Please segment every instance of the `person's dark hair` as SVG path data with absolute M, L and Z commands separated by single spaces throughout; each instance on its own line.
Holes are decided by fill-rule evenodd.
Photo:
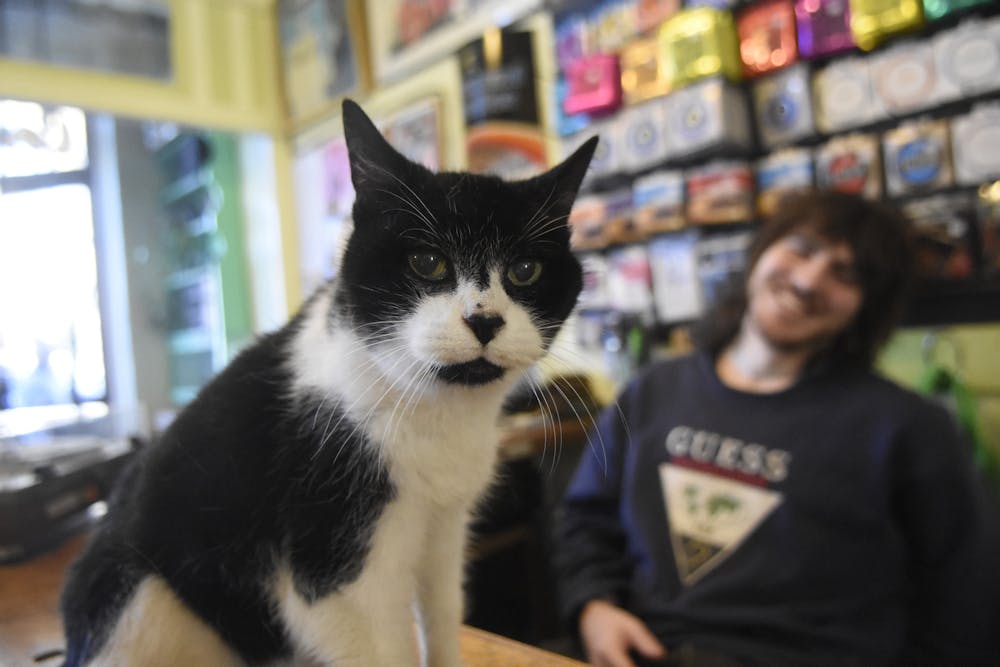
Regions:
M 763 253 L 775 242 L 800 229 L 806 228 L 831 241 L 848 243 L 854 254 L 863 296 L 862 305 L 852 325 L 836 339 L 823 356 L 835 362 L 865 367 L 871 367 L 879 350 L 888 339 L 899 320 L 908 296 L 913 267 L 912 226 L 906 217 L 894 206 L 853 195 L 831 191 L 807 190 L 791 193 L 782 198 L 774 213 L 762 223 L 748 249 L 746 268 L 726 289 L 696 328 L 695 337 L 699 346 L 714 353 L 718 352 L 738 334 L 747 305 L 746 281 Z

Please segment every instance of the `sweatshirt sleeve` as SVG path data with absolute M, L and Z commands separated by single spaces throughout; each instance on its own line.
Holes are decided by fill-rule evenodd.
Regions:
M 911 587 L 908 613 L 907 647 L 903 659 L 907 665 L 979 664 L 976 632 L 981 623 L 977 616 L 988 603 L 981 596 L 981 584 L 976 580 L 980 573 L 968 566 L 977 559 L 978 535 L 983 509 L 971 460 L 971 448 L 955 422 L 941 407 L 922 400 L 904 436 L 895 490 L 895 505 L 908 550 Z
M 617 403 L 603 411 L 589 437 L 576 471 L 556 516 L 555 531 L 554 559 L 560 594 L 560 611 L 569 628 L 575 633 L 579 613 L 587 601 L 600 598 L 620 603 L 627 589 L 631 570 L 626 548 L 626 539 L 619 512 L 625 454 L 628 445 L 627 398 L 630 392 L 626 390 Z

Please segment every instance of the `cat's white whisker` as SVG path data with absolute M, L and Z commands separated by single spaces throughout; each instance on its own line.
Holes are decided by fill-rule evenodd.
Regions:
M 424 362 L 416 373 L 410 377 L 411 379 L 394 408 L 395 426 L 392 431 L 391 440 L 395 440 L 399 429 L 406 415 L 407 409 L 415 409 L 417 404 L 419 404 L 425 385 L 425 380 L 431 380 L 434 376 L 433 366 Z M 399 408 L 400 400 L 407 397 L 400 410 Z
M 601 449 L 602 457 L 606 468 L 606 447 L 600 429 L 596 428 L 587 428 L 587 436 L 588 444 L 593 451 L 593 444 L 590 433 L 593 433 L 597 435 Z M 606 406 L 606 409 L 613 406 L 617 413 L 621 424 L 625 430 L 626 434 L 626 442 L 631 442 L 631 435 L 628 421 L 625 417 L 619 404 L 616 400 L 610 406 Z M 580 402 L 584 407 L 590 419 L 590 423 L 596 426 L 597 423 L 596 418 L 590 411 L 589 407 L 587 407 L 589 403 L 585 398 L 580 396 L 577 390 L 571 386 L 573 390 Z M 566 350 L 561 350 L 557 353 L 553 351 L 552 356 L 557 359 L 565 355 Z M 581 425 L 587 426 L 581 419 Z M 597 454 L 596 449 L 593 453 Z
M 535 241 L 545 236 L 558 229 L 565 227 L 568 216 L 559 216 L 554 218 L 548 219 L 538 224 L 537 228 L 529 234 L 526 234 L 525 242 L 530 242 Z
M 550 470 L 550 475 L 554 475 L 563 450 L 564 435 L 561 421 L 559 421 L 557 411 L 555 407 L 556 403 L 551 391 L 548 387 L 543 385 L 542 392 L 546 398 L 545 409 L 553 429 L 555 443 L 554 448 L 553 459 Z
M 327 426 L 313 455 L 313 460 L 317 458 L 327 443 L 345 419 L 355 420 L 353 413 L 355 407 L 367 396 L 369 391 L 375 387 L 374 382 L 369 382 L 349 406 L 341 406 L 342 414 L 335 424 L 331 428 L 328 420 Z M 379 367 L 383 357 L 390 356 L 401 350 L 406 348 L 406 343 L 402 342 L 397 346 L 384 351 L 380 354 L 372 354 L 370 350 L 366 352 L 369 356 L 365 363 L 358 367 L 357 371 L 362 372 Z M 349 441 L 359 426 L 364 420 L 359 420 L 354 429 L 344 438 L 345 442 Z M 381 396 L 366 414 L 371 414 L 381 401 Z M 402 356 L 393 363 L 389 370 L 393 370 L 398 363 L 403 360 Z M 331 411 L 330 421 L 337 412 Z M 335 463 L 341 451 L 339 451 L 333 462 Z
M 582 397 L 576 387 L 571 384 L 567 386 L 574 394 L 576 401 L 571 400 L 559 383 L 552 383 L 552 386 L 558 391 L 572 411 L 574 415 L 580 424 L 588 433 L 592 430 L 597 433 L 600 441 L 601 449 L 601 455 L 605 470 L 607 465 L 606 452 L 606 447 L 599 430 L 592 429 L 592 425 L 596 424 L 596 419 L 589 406 L 589 401 Z M 577 402 L 588 417 L 585 422 L 576 407 Z M 588 434 L 588 442 L 590 439 Z
M 401 391 L 396 391 L 397 395 L 393 407 L 390 409 L 383 428 L 383 441 L 390 442 L 394 439 L 391 437 L 393 422 L 398 423 L 397 417 L 399 413 L 399 408 L 401 403 L 408 398 L 408 393 L 414 385 L 423 369 L 424 362 L 418 359 L 414 358 L 408 366 L 395 378 L 387 391 L 397 389 L 397 385 L 402 382 L 406 382 Z M 417 373 L 411 372 L 415 365 L 418 367 Z
M 518 240 L 525 241 L 527 236 L 530 240 L 529 234 L 533 233 L 535 229 L 536 221 L 543 219 L 545 214 L 551 207 L 552 197 L 556 190 L 555 183 L 549 192 L 545 199 L 526 224 L 524 230 Z
M 378 399 L 375 400 L 363 417 L 357 420 L 354 429 L 344 438 L 345 442 L 350 441 L 357 432 L 368 425 L 378 409 L 382 406 L 382 402 L 389 393 L 397 389 L 398 383 L 402 381 L 413 366 L 421 363 L 419 359 L 412 359 L 407 367 L 396 378 L 390 377 L 392 372 L 402 361 L 406 360 L 406 356 L 400 355 L 386 371 L 381 378 L 388 381 L 388 385 Z M 334 458 L 334 464 L 341 453 L 339 450 L 337 454 Z
M 542 384 L 529 377 L 528 380 L 528 386 L 538 402 L 540 415 L 542 420 L 543 432 L 543 448 L 540 463 L 543 465 L 548 443 L 548 427 L 546 419 L 549 418 L 548 424 L 552 425 L 553 447 L 553 468 L 556 458 L 556 450 L 559 445 L 556 441 L 557 435 L 555 431 L 555 422 L 551 412 L 548 408 L 548 399 L 544 395 L 544 389 Z

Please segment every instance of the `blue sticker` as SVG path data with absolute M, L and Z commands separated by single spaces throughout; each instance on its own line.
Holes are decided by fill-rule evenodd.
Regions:
M 900 147 L 897 158 L 898 169 L 901 177 L 908 185 L 918 186 L 928 184 L 936 180 L 941 172 L 943 164 L 943 152 L 939 143 L 932 139 L 922 138 L 906 144 Z

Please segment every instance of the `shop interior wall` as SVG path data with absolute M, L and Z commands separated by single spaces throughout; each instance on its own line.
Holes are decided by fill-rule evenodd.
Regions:
M 123 225 L 127 268 L 129 304 L 137 391 L 139 403 L 155 421 L 156 414 L 172 408 L 169 392 L 167 341 L 165 334 L 166 314 L 164 279 L 166 272 L 165 254 L 162 250 L 161 214 L 156 205 L 161 184 L 157 163 L 143 143 L 141 122 L 129 119 L 117 119 L 116 129 Z

